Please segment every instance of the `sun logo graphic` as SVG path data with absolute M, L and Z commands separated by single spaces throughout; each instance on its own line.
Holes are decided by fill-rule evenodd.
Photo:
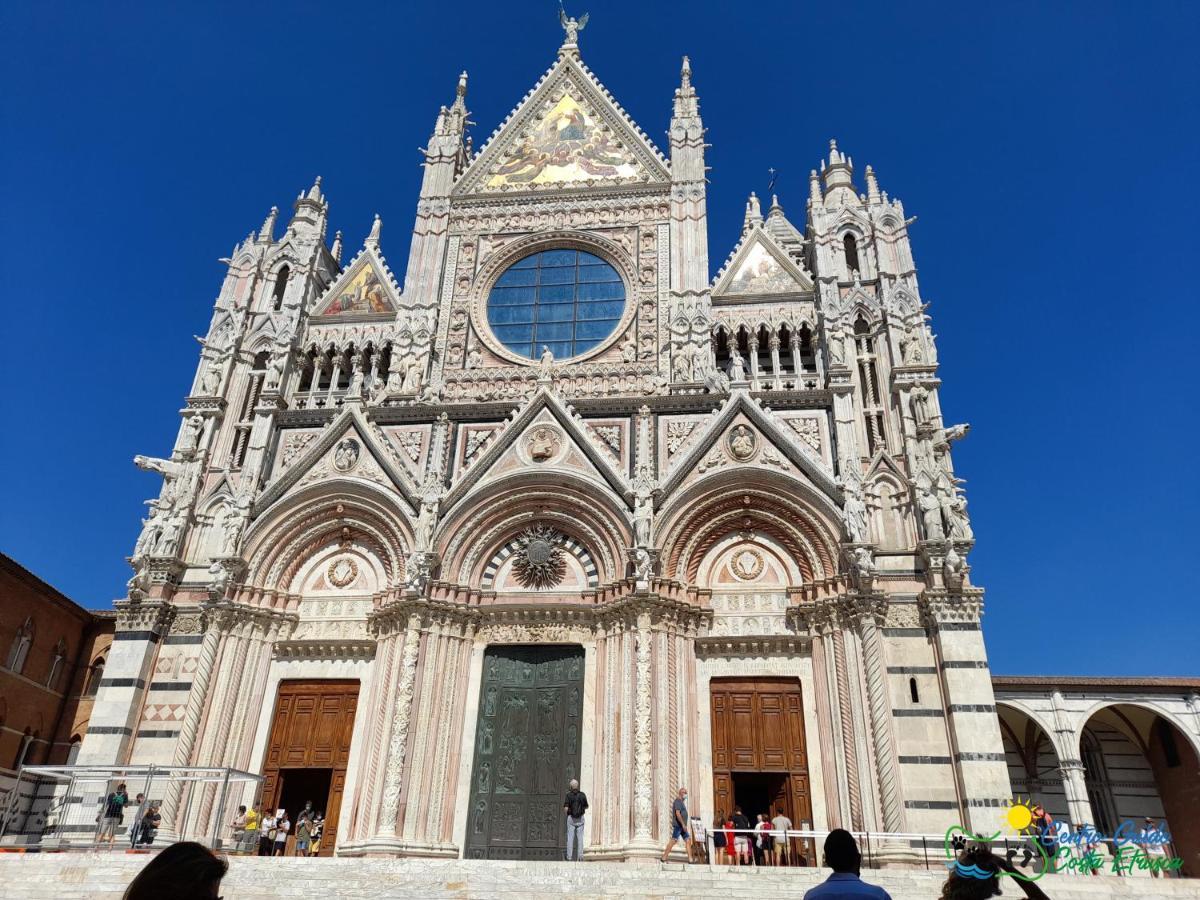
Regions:
M 1035 812 L 1038 807 L 1028 798 L 1016 797 L 1004 808 L 1002 827 L 990 835 L 977 835 L 960 825 L 950 826 L 945 835 L 946 866 L 961 876 L 983 879 L 1007 875 L 1023 881 L 1037 881 L 1050 869 L 1050 862 L 1045 847 L 1036 838 L 1038 826 L 1035 822 Z M 983 868 L 973 863 L 960 860 L 959 853 L 968 849 L 972 843 L 986 847 L 1003 835 L 1007 828 L 1022 838 L 1016 847 L 1008 846 L 1005 852 L 1009 866 L 998 871 L 991 867 Z M 1027 867 L 1039 856 L 1041 861 L 1036 874 L 1026 875 L 1014 867 Z
M 1035 807 L 1029 798 L 1016 798 L 1009 804 L 1004 813 L 1004 819 L 1009 828 L 1018 833 L 1027 833 L 1033 824 Z

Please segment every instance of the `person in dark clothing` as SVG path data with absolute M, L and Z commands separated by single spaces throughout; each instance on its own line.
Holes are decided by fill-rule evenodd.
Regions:
M 748 833 L 751 828 L 750 821 L 744 814 L 739 806 L 735 806 L 732 817 L 735 834 L 734 843 L 735 854 L 740 865 L 753 865 L 751 834 Z
M 663 852 L 661 859 L 664 863 L 668 861 L 669 855 L 677 840 L 683 840 L 687 849 L 689 862 L 693 862 L 693 846 L 688 828 L 689 818 L 686 802 L 688 793 L 686 788 L 680 787 L 671 808 L 671 836 Z
M 563 809 L 566 816 L 567 830 L 566 859 L 570 861 L 581 861 L 583 853 L 583 839 L 584 817 L 588 807 L 588 801 L 585 793 L 579 790 L 579 781 L 572 779 L 569 784 L 569 789 L 565 797 Z
M 165 897 L 175 900 L 214 900 L 219 897 L 220 883 L 227 870 L 227 862 L 196 842 L 179 842 L 171 845 L 152 858 L 129 885 L 123 895 L 123 900 L 160 900 Z

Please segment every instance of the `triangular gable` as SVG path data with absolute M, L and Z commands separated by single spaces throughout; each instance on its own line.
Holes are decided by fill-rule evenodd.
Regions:
M 842 501 L 841 491 L 829 473 L 808 453 L 800 447 L 798 436 L 751 399 L 745 389 L 735 389 L 717 415 L 711 417 L 703 433 L 692 441 L 677 463 L 673 462 L 671 470 L 662 485 L 662 496 L 669 497 L 689 474 L 703 463 L 718 441 L 724 439 L 735 419 L 741 414 L 768 440 L 836 506 L 840 508 Z
M 570 56 L 562 57 L 487 142 L 459 180 L 454 194 L 624 185 L 650 182 L 664 183 L 670 180 L 667 162 L 649 140 L 617 104 L 586 66 Z
M 743 238 L 733 253 L 731 261 L 718 276 L 712 292 L 714 299 L 722 297 L 754 297 L 811 292 L 813 288 L 812 280 L 797 266 L 775 239 L 759 225 L 755 225 Z
M 252 516 L 256 518 L 315 470 L 318 465 L 342 446 L 347 453 L 342 460 L 348 460 L 350 455 L 354 457 L 348 466 L 335 465 L 327 477 L 365 477 L 370 481 L 381 477 L 395 487 L 408 503 L 410 511 L 415 514 L 418 506 L 416 487 L 403 464 L 396 457 L 396 452 L 365 418 L 356 404 L 349 404 L 329 425 L 315 442 L 307 448 L 302 457 L 284 471 L 275 481 L 268 485 L 253 507 Z M 357 448 L 344 443 L 349 437 L 357 442 Z
M 523 437 L 532 438 L 539 422 L 551 424 L 561 430 L 563 437 L 573 445 L 591 465 L 597 475 L 619 496 L 629 500 L 632 496 L 632 489 L 623 474 L 616 469 L 608 453 L 599 448 L 583 423 L 568 412 L 559 398 L 543 388 L 538 390 L 526 405 L 500 433 L 491 437 L 482 452 L 472 461 L 451 487 L 443 502 L 443 509 L 450 509 L 477 486 L 488 472 L 498 466 L 507 457 L 511 456 L 518 441 Z
M 384 260 L 372 244 L 362 250 L 342 274 L 320 298 L 314 307 L 314 316 L 329 319 L 358 319 L 364 317 L 394 316 L 399 304 L 400 292 Z

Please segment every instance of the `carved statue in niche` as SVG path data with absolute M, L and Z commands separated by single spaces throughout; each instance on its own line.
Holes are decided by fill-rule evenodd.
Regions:
M 729 437 L 728 446 L 730 454 L 738 461 L 747 461 L 755 454 L 757 440 L 753 432 L 745 425 L 738 425 Z
M 161 509 L 157 501 L 149 501 L 150 507 L 150 513 L 148 518 L 142 520 L 143 529 L 137 541 L 132 558 L 136 560 L 141 558 L 148 553 L 153 552 L 161 536 L 163 522 L 160 516 Z
M 242 524 L 240 517 L 230 510 L 226 512 L 222 522 L 222 539 L 220 549 L 220 556 L 232 556 L 236 553 L 237 544 L 241 534 Z
M 916 385 L 912 390 L 910 394 L 913 418 L 917 428 L 922 428 L 930 425 L 929 405 L 928 407 L 929 391 L 921 385 Z
M 938 498 L 927 488 L 921 486 L 919 490 L 918 507 L 921 512 L 926 540 L 943 540 L 945 536 L 943 526 L 941 505 Z
M 731 355 L 729 365 L 729 378 L 732 383 L 746 382 L 746 372 L 745 363 L 735 344 L 731 349 Z
M 621 347 L 622 361 L 628 364 L 636 362 L 637 354 L 637 346 L 632 334 L 622 343 Z
M 220 389 L 222 377 L 221 369 L 222 365 L 220 361 L 216 360 L 210 360 L 207 365 L 201 379 L 201 391 L 204 396 L 213 396 L 217 395 Z
M 634 514 L 635 544 L 639 547 L 650 547 L 652 538 L 653 504 L 649 493 L 640 493 L 635 500 Z
M 181 515 L 172 515 L 165 520 L 156 548 L 156 554 L 161 555 L 173 555 L 182 533 L 185 518 Z
M 867 547 L 855 547 L 852 553 L 852 570 L 855 582 L 862 591 L 870 591 L 873 587 L 876 571 L 871 552 Z
M 181 442 L 180 447 L 181 451 L 188 452 L 194 451 L 198 446 L 200 438 L 204 425 L 204 418 L 195 413 L 186 420 Z
M 403 362 L 403 380 L 400 392 L 406 394 L 415 394 L 419 392 L 422 384 L 424 356 L 420 357 L 410 357 Z
M 479 369 L 482 365 L 482 355 L 479 347 L 474 347 L 468 352 L 466 360 L 466 368 L 471 369 Z
M 969 525 L 966 510 L 967 502 L 964 495 L 945 495 L 940 499 L 948 537 L 954 540 L 973 540 L 973 533 Z
M 843 520 L 849 540 L 855 544 L 866 540 L 867 532 L 867 508 L 862 495 L 862 483 L 855 480 L 845 489 L 845 502 L 843 512 Z
M 638 546 L 634 551 L 634 576 L 636 581 L 640 582 L 644 582 L 648 581 L 652 574 L 653 566 L 653 558 L 649 552 L 645 548 Z
M 920 343 L 918 329 L 914 326 L 910 326 L 905 331 L 904 343 L 902 353 L 904 364 L 910 366 L 924 364 L 924 358 Z

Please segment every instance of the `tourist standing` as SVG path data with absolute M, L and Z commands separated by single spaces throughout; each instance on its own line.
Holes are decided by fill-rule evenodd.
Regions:
M 232 844 L 235 849 L 240 849 L 245 839 L 247 816 L 247 808 L 243 805 L 238 807 L 238 811 L 231 824 L 232 832 Z
M 258 856 L 271 856 L 273 851 L 274 841 L 277 830 L 277 819 L 275 815 L 269 813 L 262 818 L 260 828 L 260 837 L 258 851 Z
M 1164 864 L 1164 859 L 1167 855 L 1164 839 L 1165 828 L 1160 831 L 1153 817 L 1146 816 L 1144 820 L 1144 826 L 1139 835 L 1141 841 L 1139 845 L 1151 865 L 1150 871 L 1152 877 L 1166 877 L 1165 873 L 1162 868 Z
M 286 841 L 291 828 L 291 824 L 285 809 L 278 809 L 276 815 L 276 824 L 272 855 L 275 856 L 285 856 Z
M 144 793 L 138 793 L 134 801 L 137 805 L 129 832 L 131 849 L 137 847 L 140 832 L 142 819 L 145 814 L 147 806 Z
M 1057 839 L 1056 826 L 1052 816 L 1040 804 L 1033 808 L 1033 823 L 1037 831 L 1036 841 L 1044 848 L 1047 858 L 1045 871 L 1052 873 L 1056 871 L 1055 858 L 1057 847 Z
M 791 848 L 790 839 L 787 834 L 793 827 L 791 820 L 785 815 L 782 808 L 776 807 L 772 825 L 775 831 L 774 838 L 774 853 L 776 865 L 787 865 L 791 863 Z
M 730 858 L 733 865 L 739 865 L 739 860 L 736 851 L 736 837 L 733 830 L 734 826 L 731 812 L 725 819 L 724 826 L 726 853 Z
M 579 790 L 580 786 L 578 780 L 572 779 L 569 783 L 569 790 L 565 796 L 563 809 L 566 817 L 567 836 L 566 849 L 566 860 L 571 861 L 582 861 L 583 849 L 584 818 L 589 804 L 585 793 Z
M 297 835 L 294 856 L 307 856 L 311 845 L 312 827 L 312 819 L 306 814 L 307 810 L 301 812 L 297 821 L 296 834 Z
M 824 842 L 824 863 L 834 871 L 826 881 L 808 890 L 804 895 L 804 900 L 857 900 L 864 897 L 876 900 L 891 900 L 890 895 L 881 887 L 863 882 L 860 877 L 861 856 L 853 836 L 843 829 L 833 829 Z
M 734 841 L 735 851 L 740 865 L 752 865 L 753 861 L 750 832 L 751 824 L 749 820 L 744 814 L 739 806 L 735 806 L 731 820 L 735 834 Z
M 100 826 L 97 836 L 97 843 L 102 843 L 107 836 L 110 848 L 114 847 L 116 830 L 123 820 L 123 810 L 130 802 L 127 793 L 125 783 L 119 783 L 115 791 L 110 793 L 101 802 L 103 807 L 97 821 Z
M 139 822 L 139 842 L 144 846 L 150 846 L 154 841 L 161 822 L 161 815 L 157 804 L 151 804 Z
M 726 837 L 724 828 L 725 822 L 723 812 L 719 812 L 714 818 L 713 823 L 713 862 L 724 862 L 727 854 L 726 847 Z
M 761 813 L 756 816 L 758 821 L 755 825 L 755 860 L 757 865 L 761 866 L 774 865 L 773 838 L 771 832 L 771 825 L 765 813 Z
M 677 840 L 683 839 L 688 853 L 689 863 L 693 859 L 688 827 L 689 817 L 686 804 L 688 793 L 686 787 L 680 787 L 671 807 L 671 836 L 661 856 L 661 861 L 665 863 Z
M 310 856 L 318 856 L 320 852 L 323 833 L 325 825 L 325 815 L 322 810 L 315 815 L 312 836 L 312 842 L 310 852 Z
M 257 846 L 259 834 L 259 815 L 258 810 L 252 806 L 247 810 L 243 843 L 240 851 L 246 854 L 253 854 Z

